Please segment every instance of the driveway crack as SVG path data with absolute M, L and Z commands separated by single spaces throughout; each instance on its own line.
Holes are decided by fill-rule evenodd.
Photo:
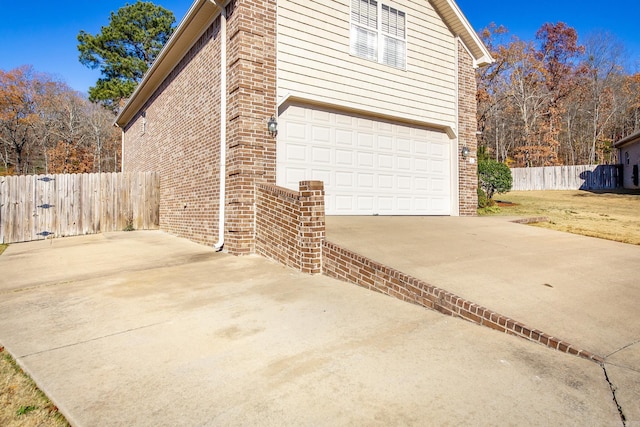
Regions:
M 125 334 L 131 332 L 148 328 L 162 324 L 167 323 L 167 321 L 163 321 L 141 326 L 140 327 L 132 328 L 93 338 L 68 344 L 39 351 L 19 356 L 22 359 L 46 353 L 53 351 L 76 346 L 96 341 L 102 340 L 102 339 Z
M 606 368 L 605 364 L 602 362 L 601 366 L 603 370 L 605 377 L 611 391 L 613 401 L 617 408 L 623 427 L 626 427 L 626 417 L 621 406 L 620 405 L 617 399 L 616 393 L 617 389 L 614 385 L 609 378 Z
M 630 343 L 620 348 L 605 356 L 605 359 L 617 353 L 635 345 L 639 343 L 640 343 L 640 340 L 636 340 L 636 341 Z

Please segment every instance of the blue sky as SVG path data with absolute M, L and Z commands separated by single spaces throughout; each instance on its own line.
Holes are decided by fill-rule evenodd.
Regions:
M 0 0 L 0 69 L 7 70 L 26 64 L 33 65 L 37 71 L 46 72 L 63 80 L 75 89 L 84 92 L 99 79 L 99 71 L 86 68 L 78 62 L 77 42 L 76 37 L 80 29 L 96 35 L 102 25 L 107 25 L 109 14 L 123 6 L 127 0 L 102 0 L 83 2 L 65 0 L 57 1 L 34 0 L 30 1 Z M 622 0 L 603 6 L 603 3 L 590 0 L 577 1 L 569 0 L 540 0 L 515 6 L 513 1 L 502 0 L 486 2 L 475 0 L 456 0 L 476 31 L 493 22 L 506 26 L 512 34 L 526 40 L 532 40 L 537 30 L 543 23 L 562 21 L 575 28 L 581 38 L 594 31 L 609 31 L 622 41 L 629 51 L 629 70 L 633 72 L 640 71 L 640 2 L 636 0 Z M 191 5 L 191 0 L 152 0 L 157 4 L 174 12 L 176 19 L 180 21 Z

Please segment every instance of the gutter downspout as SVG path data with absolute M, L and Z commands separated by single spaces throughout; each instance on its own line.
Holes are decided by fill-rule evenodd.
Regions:
M 120 172 L 124 172 L 124 165 L 125 143 L 125 133 L 124 128 L 121 128 L 121 168 Z M 117 123 L 116 126 L 118 126 Z
M 460 209 L 461 201 L 460 188 L 461 174 L 466 166 L 461 166 L 460 161 L 460 140 L 461 136 L 460 113 L 460 89 L 459 85 L 460 63 L 459 47 L 462 42 L 460 36 L 454 37 L 455 43 L 454 55 L 455 67 L 454 75 L 455 95 L 455 126 L 456 136 L 454 145 L 455 147 L 455 152 L 452 156 L 453 160 L 452 165 L 455 169 L 454 169 L 456 177 L 454 186 L 453 184 L 452 192 L 455 196 L 455 201 L 452 207 L 452 216 L 460 216 Z
M 227 60 L 227 14 L 224 6 L 225 0 L 213 0 L 216 5 L 221 9 L 220 16 L 221 21 L 220 26 L 220 123 L 220 168 L 219 205 L 219 216 L 218 241 L 214 245 L 215 251 L 221 251 L 224 245 L 225 212 L 226 174 L 226 129 L 227 125 L 226 120 L 227 100 L 226 96 L 227 76 L 226 64 Z

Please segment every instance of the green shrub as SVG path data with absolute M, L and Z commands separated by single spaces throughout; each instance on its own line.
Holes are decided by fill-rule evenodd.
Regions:
M 493 200 L 488 198 L 484 190 L 479 186 L 477 189 L 478 203 L 478 208 L 484 208 L 489 207 L 494 205 L 495 203 Z
M 490 159 L 478 161 L 478 169 L 479 185 L 484 191 L 488 199 L 492 199 L 495 193 L 504 193 L 509 191 L 512 187 L 512 176 L 509 168 L 506 164 Z
M 501 212 L 501 208 L 497 205 L 493 205 L 495 206 L 490 206 L 483 208 L 478 208 L 477 213 L 482 216 L 487 215 L 492 215 L 497 214 Z

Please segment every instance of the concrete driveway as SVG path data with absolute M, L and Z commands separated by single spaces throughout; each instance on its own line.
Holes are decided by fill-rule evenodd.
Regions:
M 73 424 L 78 426 L 281 425 L 623 425 L 602 367 L 595 363 L 324 277 L 302 275 L 256 256 L 238 258 L 156 231 L 143 231 L 67 238 L 11 245 L 0 258 L 0 340 Z
M 640 246 L 625 244 L 513 223 L 514 218 L 488 217 L 465 218 L 459 217 L 328 217 L 326 238 L 330 241 L 434 285 L 602 357 L 610 380 L 616 389 L 617 399 L 628 419 L 640 424 L 640 260 Z

